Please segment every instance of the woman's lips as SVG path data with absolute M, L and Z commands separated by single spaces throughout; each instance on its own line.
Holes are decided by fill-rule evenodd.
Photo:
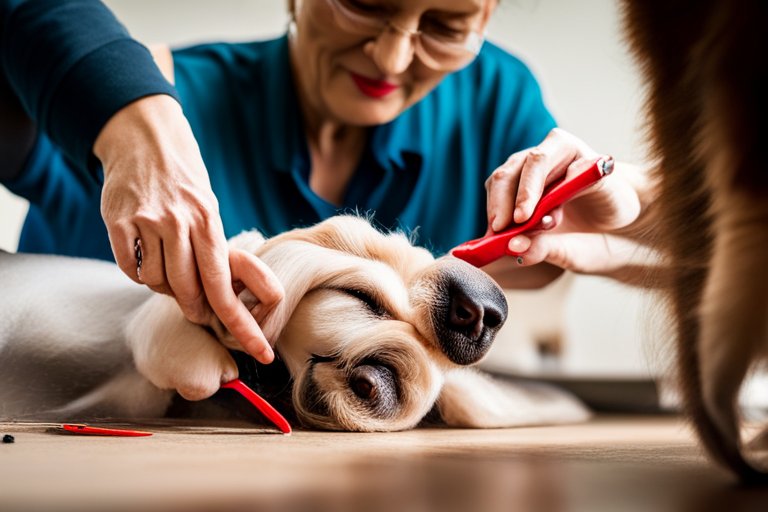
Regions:
M 373 98 L 382 98 L 399 87 L 399 86 L 383 80 L 376 80 L 351 72 L 350 74 L 355 84 L 362 93 Z

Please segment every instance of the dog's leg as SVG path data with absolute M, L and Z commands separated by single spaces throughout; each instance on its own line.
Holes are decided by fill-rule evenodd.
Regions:
M 547 385 L 539 383 L 501 381 L 470 368 L 462 368 L 448 372 L 437 403 L 440 420 L 449 426 L 468 428 L 490 428 L 550 424 L 575 423 L 587 420 L 591 415 L 586 407 L 569 393 Z
M 765 341 L 768 337 L 768 269 L 764 266 L 768 258 L 768 210 L 760 198 L 750 198 L 748 194 L 725 191 L 718 199 L 716 221 L 714 250 L 710 271 L 701 306 L 700 366 L 703 398 L 707 412 L 731 450 L 739 450 L 741 445 L 736 401 L 742 382 L 752 363 L 765 349 Z
M 199 400 L 210 397 L 219 389 L 221 384 L 238 377 L 237 365 L 225 347 L 204 328 L 186 320 L 174 299 L 166 296 L 156 295 L 145 303 L 127 325 L 126 339 L 133 353 L 134 361 L 139 372 L 160 389 L 173 389 L 189 400 Z
M 49 412 L 48 415 L 59 420 L 67 419 L 108 418 L 134 419 L 139 418 L 153 418 L 163 416 L 170 404 L 174 393 L 169 390 L 159 390 L 133 368 L 125 370 L 94 390 L 62 407 Z

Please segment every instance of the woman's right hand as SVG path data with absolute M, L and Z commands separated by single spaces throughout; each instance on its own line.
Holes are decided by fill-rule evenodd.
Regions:
M 230 251 L 226 241 L 216 199 L 196 141 L 179 104 L 171 96 L 155 95 L 137 100 L 117 112 L 106 124 L 95 141 L 94 152 L 105 168 L 101 210 L 117 264 L 129 278 L 154 290 L 174 297 L 188 320 L 200 324 L 210 323 L 212 311 L 249 354 L 264 364 L 273 361 L 273 352 L 257 322 L 238 298 L 232 284 L 240 280 L 261 302 L 260 312 L 268 311 L 282 299 L 283 288 L 269 268 L 255 256 L 241 251 Z M 141 262 L 137 261 L 136 240 L 140 240 Z
M 593 185 L 553 212 L 551 222 L 540 231 L 511 238 L 508 247 L 510 252 L 521 254 L 521 258 L 506 258 L 483 269 L 490 273 L 507 275 L 501 281 L 508 286 L 523 282 L 525 287 L 545 284 L 560 273 L 553 270 L 544 272 L 530 267 L 543 263 L 575 272 L 613 276 L 626 281 L 634 280 L 627 268 L 637 269 L 639 261 L 648 258 L 653 259 L 653 254 L 631 234 L 630 226 L 637 224 L 649 201 L 650 180 L 638 169 L 617 162 L 613 174 Z M 502 231 L 513 223 L 522 223 L 530 217 L 546 186 L 559 179 L 568 179 L 585 171 L 600 155 L 581 140 L 560 129 L 555 129 L 537 146 L 514 154 L 490 176 L 486 183 L 489 233 Z M 523 275 L 526 268 L 531 272 L 539 272 L 541 279 Z M 518 266 L 518 272 L 508 272 Z

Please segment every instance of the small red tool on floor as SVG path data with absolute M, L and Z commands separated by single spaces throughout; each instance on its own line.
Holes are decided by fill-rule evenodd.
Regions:
M 126 429 L 121 429 L 109 427 L 98 427 L 82 424 L 64 424 L 57 428 L 64 432 L 80 435 L 107 436 L 122 437 L 139 437 L 152 436 L 151 432 Z
M 221 387 L 231 389 L 237 391 L 253 405 L 284 434 L 290 434 L 292 430 L 290 425 L 286 419 L 273 407 L 265 400 L 239 379 L 235 379 L 222 385 Z
M 260 396 L 239 379 L 235 379 L 222 385 L 221 387 L 234 390 L 240 394 L 252 404 L 284 434 L 290 434 L 292 430 L 290 424 L 282 415 Z M 55 429 L 62 433 L 69 433 L 79 435 L 126 437 L 137 437 L 152 436 L 151 432 L 110 427 L 99 427 L 83 424 L 62 424 Z
M 559 206 L 565 203 L 587 187 L 595 183 L 613 171 L 614 161 L 611 157 L 604 157 L 596 160 L 590 168 L 571 179 L 555 182 L 546 189 L 529 219 L 524 223 L 515 225 L 504 231 L 466 242 L 451 250 L 452 255 L 477 267 L 482 267 L 506 255 L 516 255 L 508 250 L 508 244 L 511 238 L 538 228 L 543 217 Z

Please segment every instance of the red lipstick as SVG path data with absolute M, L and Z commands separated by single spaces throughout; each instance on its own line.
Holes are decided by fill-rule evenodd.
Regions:
M 374 98 L 381 98 L 387 95 L 399 87 L 399 86 L 388 82 L 384 80 L 378 80 L 365 77 L 351 72 L 350 75 L 360 91 L 367 96 Z

